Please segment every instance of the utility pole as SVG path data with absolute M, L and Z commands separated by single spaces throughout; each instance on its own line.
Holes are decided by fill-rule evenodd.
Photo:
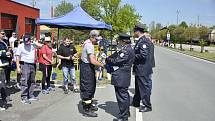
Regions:
M 178 10 L 176 11 L 177 15 L 177 26 L 179 21 L 178 19 L 180 11 Z
M 51 0 L 51 18 L 55 17 L 54 16 L 54 11 L 53 0 Z
M 199 20 L 200 22 L 200 18 L 198 14 L 197 19 L 197 24 L 198 28 L 200 25 Z
M 37 1 L 33 0 L 32 1 L 31 5 L 32 3 L 32 7 L 35 7 L 36 6 L 36 2 Z

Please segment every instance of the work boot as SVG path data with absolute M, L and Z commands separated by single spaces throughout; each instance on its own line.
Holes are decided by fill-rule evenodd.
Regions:
M 90 110 L 94 111 L 98 111 L 98 108 L 96 104 L 92 104 L 91 103 Z
M 83 115 L 83 116 L 90 117 L 97 117 L 98 116 L 96 112 L 95 114 L 90 108 L 86 108 L 85 110 L 84 108 Z

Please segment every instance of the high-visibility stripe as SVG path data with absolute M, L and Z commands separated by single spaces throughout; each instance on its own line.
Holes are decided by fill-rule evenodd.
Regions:
M 93 103 L 92 102 L 92 100 L 88 100 L 86 101 L 82 101 L 87 104 Z

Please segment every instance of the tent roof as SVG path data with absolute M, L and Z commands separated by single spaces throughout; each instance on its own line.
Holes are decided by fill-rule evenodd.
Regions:
M 37 20 L 37 24 L 43 25 L 47 25 L 51 27 L 66 28 L 86 28 L 101 29 L 105 29 L 112 30 L 112 26 L 105 23 L 106 22 L 98 21 L 93 18 L 80 7 L 77 7 L 72 11 L 68 13 L 65 15 L 59 17 L 48 19 L 39 19 Z

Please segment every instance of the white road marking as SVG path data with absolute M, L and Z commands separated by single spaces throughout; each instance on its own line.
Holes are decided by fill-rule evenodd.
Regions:
M 137 108 L 135 109 L 136 117 L 136 121 L 143 121 L 143 115 L 142 117 L 143 113 L 139 112 L 139 109 Z M 133 97 L 135 95 L 131 93 L 130 90 L 128 90 L 129 94 L 129 95 Z
M 141 112 L 140 113 L 138 108 L 136 108 L 136 121 L 143 121 L 143 116 Z

